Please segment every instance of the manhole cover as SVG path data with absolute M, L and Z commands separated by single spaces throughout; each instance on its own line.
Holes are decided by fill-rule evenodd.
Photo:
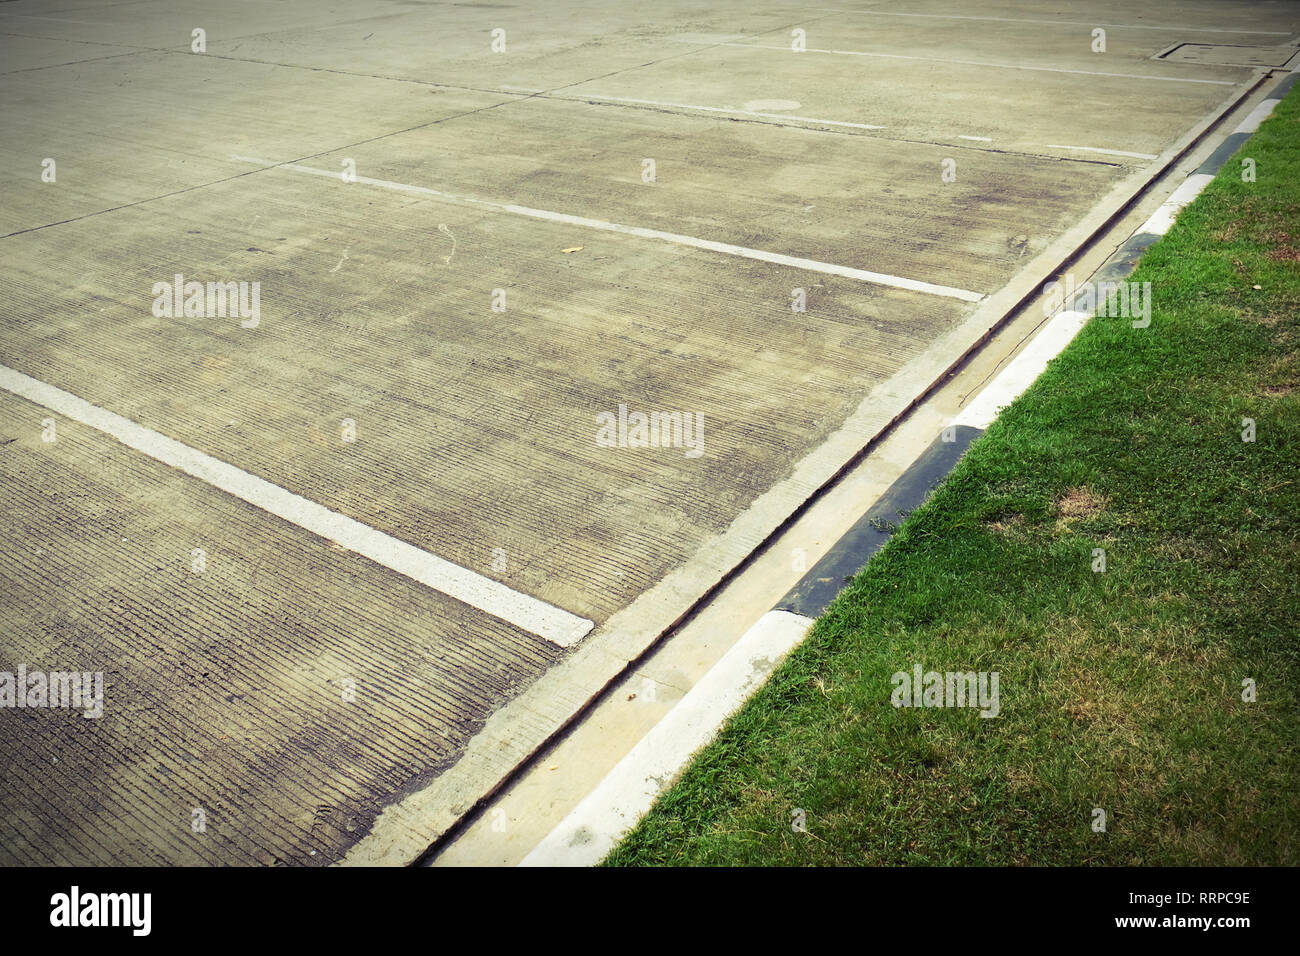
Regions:
M 1184 43 L 1156 57 L 1170 61 L 1199 63 L 1209 65 L 1254 66 L 1283 66 L 1297 51 L 1295 47 L 1273 46 L 1267 47 Z

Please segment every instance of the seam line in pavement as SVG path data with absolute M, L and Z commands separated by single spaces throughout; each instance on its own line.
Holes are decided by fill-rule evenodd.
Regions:
M 1265 35 L 1288 36 L 1292 34 L 1281 31 L 1258 31 L 1222 28 L 1197 28 L 1177 26 L 1122 24 L 1100 22 L 1055 20 L 1028 18 L 984 17 L 965 15 L 945 15 L 886 11 L 870 8 L 863 11 L 839 11 L 843 13 L 868 13 L 885 16 L 937 19 L 1007 22 L 1039 23 L 1049 25 L 1096 26 L 1114 29 L 1146 29 L 1177 33 L 1183 32 L 1230 33 L 1261 36 Z
M 393 537 L 73 395 L 0 364 L 0 388 L 106 434 L 132 448 L 295 525 L 338 544 L 398 573 L 561 647 L 573 646 L 594 627 L 594 623 Z
M 982 293 L 907 278 L 689 236 L 512 204 L 457 195 L 425 187 L 354 175 L 348 183 L 356 183 L 416 194 L 537 219 L 672 243 L 856 280 L 975 303 L 986 298 Z M 283 162 L 232 154 L 231 159 L 262 165 L 267 169 L 278 168 L 320 176 L 344 182 L 341 172 L 305 166 L 295 162 Z
M 542 90 L 503 86 L 497 92 L 520 94 L 520 102 L 537 100 L 649 110 L 676 116 L 696 116 L 696 112 L 720 113 L 732 117 L 732 122 L 756 123 L 785 129 L 842 135 L 865 135 L 843 131 L 858 129 L 873 132 L 887 132 L 890 127 L 785 114 L 755 112 L 737 109 L 672 103 L 580 93 L 554 95 Z M 880 138 L 887 142 L 936 147 L 965 149 L 1001 155 L 1030 157 L 1065 162 L 1113 167 L 1125 165 L 1115 162 L 1037 152 L 1029 148 L 1016 149 L 966 145 L 941 139 L 919 139 L 889 135 Z M 1070 149 L 1084 149 L 1094 152 L 1155 159 L 1155 155 L 1082 147 L 1056 147 Z M 980 143 L 993 143 L 992 137 L 959 135 L 955 138 Z
M 986 62 L 963 60 L 946 57 L 932 57 L 859 51 L 847 51 L 807 47 L 802 53 L 813 53 L 897 59 L 983 67 L 1098 76 L 1131 79 L 1233 86 L 1239 85 L 1237 81 L 1215 80 L 1196 78 L 1120 73 L 1016 64 Z M 797 56 L 789 46 L 778 47 L 756 44 L 728 42 L 714 45 L 792 53 Z

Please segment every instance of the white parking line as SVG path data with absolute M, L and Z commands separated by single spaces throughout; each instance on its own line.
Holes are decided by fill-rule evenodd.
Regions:
M 410 193 L 420 194 L 522 216 L 598 230 L 651 239 L 827 274 L 974 303 L 982 300 L 984 295 L 977 292 L 793 256 L 657 230 L 631 226 L 534 208 L 457 195 L 423 187 L 355 175 L 353 182 Z M 278 163 L 272 160 L 232 155 L 235 160 L 326 177 L 342 183 L 341 173 L 290 162 Z
M 0 364 L 0 388 L 106 434 L 128 446 L 317 535 L 337 543 L 407 577 L 562 647 L 573 646 L 592 629 L 594 623 L 415 547 L 95 405 L 60 389 Z
M 967 65 L 981 67 L 1111 77 L 1131 79 L 1236 86 L 1236 81 L 1222 81 L 1206 79 L 1139 74 L 1119 73 L 990 62 L 963 60 L 946 57 L 932 57 L 859 51 L 825 49 L 808 47 L 803 53 L 885 58 Z M 720 43 L 710 45 L 785 52 L 795 56 L 790 46 L 776 46 L 742 43 Z M 679 40 L 675 42 L 690 42 Z
M 62 18 L 43 17 L 30 15 L 5 13 L 0 15 L 5 17 L 14 18 L 32 19 L 46 21 L 65 23 L 91 25 L 111 25 L 112 21 L 87 21 Z
M 578 102 L 594 100 L 605 102 L 638 104 L 746 116 L 786 120 L 793 120 L 824 125 L 870 130 L 882 130 L 884 126 L 832 120 L 780 113 L 762 112 L 722 107 L 715 107 L 641 99 L 605 96 L 590 94 L 578 94 L 562 96 L 547 96 L 546 99 L 560 99 Z
M 1082 146 L 1055 144 L 1045 144 L 1050 148 L 1056 148 L 1069 150 L 1082 151 L 1101 154 L 1123 156 L 1144 159 L 1157 159 L 1156 155 L 1143 153 Z

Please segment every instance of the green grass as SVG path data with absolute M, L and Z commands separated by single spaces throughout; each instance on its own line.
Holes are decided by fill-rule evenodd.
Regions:
M 1152 282 L 1155 304 L 1151 327 L 1133 330 L 1128 319 L 1096 317 L 1032 388 L 988 430 L 944 483 L 818 621 L 810 635 L 607 860 L 610 865 L 1007 864 L 1212 865 L 1300 863 L 1300 706 L 1300 543 L 1300 94 L 1292 94 L 1144 260 L 1130 280 Z M 1001 715 L 983 720 L 974 709 L 893 708 L 891 675 L 917 662 L 927 670 L 999 671 Z M 1241 182 L 1241 156 L 1257 162 L 1257 182 Z M 1106 549 L 1107 571 L 1092 571 L 1093 548 Z M 1244 678 L 1257 681 L 1258 701 L 1242 701 Z M 1091 829 L 1096 806 L 1107 811 L 1106 833 Z M 1256 441 L 1241 440 L 1245 417 L 1256 421 Z M 806 833 L 791 827 L 796 807 L 806 812 Z

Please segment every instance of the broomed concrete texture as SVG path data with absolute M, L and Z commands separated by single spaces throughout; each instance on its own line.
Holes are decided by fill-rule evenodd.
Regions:
M 1277 43 L 1277 37 L 1183 31 L 1243 26 L 1245 5 L 1179 4 L 1176 29 L 1109 28 L 1107 55 L 1091 54 L 1088 21 L 1135 23 L 1125 4 L 1091 4 L 1064 24 L 890 17 L 869 11 L 605 4 L 250 4 L 15 2 L 0 9 L 0 181 L 5 290 L 0 306 L 0 361 L 436 554 L 601 623 L 702 553 L 842 424 L 864 397 L 970 314 L 970 303 L 655 240 L 518 215 L 477 199 L 675 233 L 993 294 L 1143 159 L 1068 151 L 1062 145 L 1157 154 L 1252 76 L 1250 70 L 1148 61 L 1173 41 Z M 394 726 L 412 733 L 406 752 L 350 717 L 300 704 L 287 719 L 377 769 L 369 778 L 342 759 L 323 769 L 287 755 L 273 766 L 300 791 L 354 795 L 328 837 L 313 843 L 312 812 L 271 798 L 246 819 L 247 838 L 195 856 L 166 792 L 126 781 L 134 764 L 110 746 L 80 767 L 92 792 L 137 803 L 95 813 L 60 786 L 33 783 L 21 799 L 71 818 L 75 841 L 47 827 L 39 838 L 63 861 L 117 854 L 114 826 L 155 832 L 139 859 L 312 862 L 337 857 L 375 818 L 452 762 L 476 729 L 554 659 L 556 650 L 173 474 L 176 492 L 150 499 L 154 522 L 202 525 L 156 545 L 162 568 L 225 507 L 247 517 L 228 548 L 257 533 L 293 539 L 299 558 L 268 557 L 255 585 L 266 602 L 329 593 L 330 561 L 346 561 L 383 588 L 309 609 L 307 624 L 354 633 L 356 655 L 375 643 L 374 620 L 403 633 L 375 673 L 464 640 L 464 686 Z M 169 695 L 167 666 L 195 642 L 180 593 L 130 578 L 112 585 L 134 602 L 80 631 L 83 643 L 123 641 L 122 660 L 153 593 L 166 613 L 155 656 L 122 666 L 141 695 L 162 696 L 169 728 L 191 720 L 184 699 Z M 596 447 L 596 415 L 626 405 L 639 410 L 702 414 L 704 455 Z M 154 318 L 152 286 L 179 273 L 188 280 L 260 282 L 260 324 L 245 330 L 235 318 Z M 260 646 L 313 657 L 312 628 L 266 614 L 231 623 L 216 643 L 242 668 Z M 194 767 L 190 793 L 223 793 L 269 764 L 232 734 Z M 55 583 L 103 611 L 102 526 L 89 523 Z M 95 453 L 66 461 L 43 495 L 94 480 L 99 498 L 130 493 Z M 20 569 L 37 567 L 24 529 L 7 535 L 17 622 L 39 606 Z M 578 680 L 543 719 L 525 707 L 511 746 L 524 754 L 585 691 Z M 18 624 L 3 648 L 15 662 L 65 638 L 56 625 Z M 173 733 L 129 721 L 121 730 L 146 761 L 168 764 Z M 211 716 L 248 723 L 267 751 L 293 734 L 264 712 Z M 687 576 L 670 587 L 663 619 L 686 611 L 711 581 Z M 1288 30 L 1293 13 L 1249 5 L 1251 29 Z M 10 431 L 33 442 L 43 410 L 19 402 Z M 960 12 L 1002 18 L 1060 16 L 983 3 Z M 4 479 L 20 500 L 41 486 L 24 470 Z M 438 621 L 410 621 L 411 601 L 437 607 Z M 372 184 L 331 178 L 349 159 Z M 170 472 L 117 449 L 157 483 Z M 6 745 L 27 756 L 30 716 Z M 809 53 L 789 52 L 791 28 L 807 29 Z M 39 181 L 42 158 L 58 160 L 58 184 Z M 189 53 L 193 28 L 207 30 L 207 54 Z M 808 312 L 790 312 L 792 289 L 807 289 Z M 506 30 L 507 53 L 490 53 L 495 28 Z M 356 421 L 357 442 L 340 441 L 342 419 Z M 948 15 L 948 4 L 917 4 L 908 11 Z M 641 181 L 642 159 L 656 160 L 656 182 Z M 943 159 L 956 158 L 956 182 L 942 182 Z M 482 793 L 462 781 L 458 808 Z M 491 311 L 495 289 L 506 290 L 506 312 Z
M 0 515 L 0 627 L 4 670 L 104 672 L 104 715 L 94 720 L 68 709 L 0 709 L 0 862 L 12 864 L 328 863 L 342 855 L 385 803 L 444 771 L 493 710 L 557 659 L 560 649 L 321 541 L 72 422 L 59 423 L 52 444 L 41 439 L 44 409 L 0 392 L 0 479 L 7 502 Z M 194 808 L 205 813 L 205 832 L 193 832 Z M 196 547 L 205 553 L 201 572 L 193 562 Z
M 11 281 L 0 338 L 0 361 L 468 567 L 490 574 L 494 549 L 507 551 L 506 584 L 598 621 L 623 606 L 718 533 L 846 417 L 872 385 L 885 379 L 965 313 L 966 303 L 641 239 L 504 214 L 358 183 L 273 169 L 6 240 Z M 352 157 L 359 175 L 714 239 L 984 292 L 993 291 L 1120 175 L 1118 167 L 971 151 L 955 184 L 940 181 L 941 151 L 930 146 L 558 102 L 525 101 L 315 157 L 306 165 L 331 172 Z M 622 403 L 634 411 L 685 410 L 703 415 L 705 456 L 693 460 L 674 450 L 613 453 L 595 445 L 596 415 Z M 232 320 L 155 318 L 152 285 L 178 273 L 189 279 L 260 281 L 261 325 L 249 331 Z M 278 139 L 235 149 L 286 162 L 314 148 Z M 440 110 L 469 111 L 495 101 L 479 93 L 436 96 Z M 158 160 L 139 131 L 135 175 L 148 181 Z M 223 66 L 198 58 L 213 90 L 239 88 Z M 657 183 L 640 182 L 642 153 L 657 158 Z M 791 313 L 791 289 L 807 288 L 810 311 Z M 130 70 L 133 59 L 86 65 L 89 72 Z M 357 443 L 337 441 L 343 418 L 357 421 Z M 506 313 L 491 311 L 494 289 L 506 290 Z M 77 262 L 72 275 L 51 263 Z

